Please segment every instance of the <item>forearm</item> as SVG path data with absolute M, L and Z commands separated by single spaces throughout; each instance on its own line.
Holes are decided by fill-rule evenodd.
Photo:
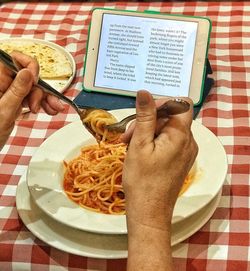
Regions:
M 156 202 L 151 202 L 148 206 L 141 198 L 141 201 L 134 200 L 130 200 L 126 207 L 127 209 L 128 244 L 128 256 L 127 271 L 146 271 L 150 270 L 165 271 L 172 271 L 173 267 L 171 251 L 171 228 L 172 208 L 169 208 L 167 204 L 162 201 Z
M 165 230 L 160 229 L 156 228 L 152 229 L 152 228 L 145 225 L 130 225 L 129 227 L 130 229 L 128 241 L 128 254 L 127 271 L 145 271 L 149 270 L 166 271 L 173 271 L 173 266 L 171 252 L 171 226 L 167 226 Z

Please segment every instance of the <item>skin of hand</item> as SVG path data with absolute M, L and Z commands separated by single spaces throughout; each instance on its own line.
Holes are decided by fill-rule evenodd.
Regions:
M 13 52 L 12 57 L 24 68 L 18 72 L 14 79 L 13 73 L 0 62 L 0 150 L 1 150 L 13 129 L 17 118 L 21 112 L 24 105 L 27 105 L 33 113 L 37 113 L 42 105 L 47 114 L 54 115 L 64 110 L 64 106 L 56 97 L 46 94 L 40 89 L 33 85 L 38 81 L 39 66 L 36 60 L 19 52 Z
M 194 139 L 191 131 L 192 117 L 192 108 L 187 112 L 179 115 L 171 116 L 166 120 L 156 120 L 156 105 L 151 95 L 145 91 L 139 91 L 137 95 L 136 108 L 137 118 L 134 126 L 127 131 L 123 137 L 124 142 L 129 142 L 129 147 L 125 160 L 123 170 L 123 187 L 125 191 L 128 234 L 128 270 L 173 270 L 173 266 L 171 254 L 171 221 L 174 207 L 180 190 L 184 180 L 194 162 L 198 151 L 198 147 Z M 162 99 L 157 102 L 158 105 L 164 103 L 167 99 Z M 191 99 L 185 98 L 189 103 L 192 104 Z

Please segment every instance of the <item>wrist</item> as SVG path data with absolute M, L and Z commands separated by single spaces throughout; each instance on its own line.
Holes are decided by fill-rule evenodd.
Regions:
M 173 209 L 172 205 L 168 204 L 167 200 L 163 200 L 160 198 L 159 200 L 151 199 L 145 199 L 145 197 L 141 199 L 137 198 L 132 200 L 130 199 L 126 200 L 126 210 L 128 227 L 132 227 L 142 225 L 140 226 L 145 226 L 158 229 L 165 229 L 171 227 L 171 223 L 172 219 Z
M 141 223 L 136 220 L 129 219 L 127 222 L 128 224 L 128 270 L 146 270 L 144 271 L 152 270 L 153 265 L 154 269 L 160 271 L 173 270 L 172 254 L 171 247 L 171 223 L 166 222 L 161 224 L 161 226 L 151 223 L 146 225 Z M 156 221 L 153 219 L 155 223 Z

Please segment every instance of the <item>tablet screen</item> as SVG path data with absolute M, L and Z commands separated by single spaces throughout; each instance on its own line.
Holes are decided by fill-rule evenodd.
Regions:
M 156 95 L 171 96 L 188 96 L 192 70 L 197 32 L 198 28 L 198 22 L 152 18 L 136 16 L 109 14 L 103 14 L 97 62 L 95 73 L 94 84 L 97 87 L 125 90 L 133 92 L 142 89 L 147 90 Z

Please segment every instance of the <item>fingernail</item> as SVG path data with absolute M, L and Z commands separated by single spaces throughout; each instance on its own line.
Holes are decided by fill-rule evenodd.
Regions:
M 145 105 L 149 104 L 150 100 L 150 97 L 148 92 L 146 91 L 138 91 L 137 96 L 137 100 L 139 105 L 141 106 L 145 106 Z

